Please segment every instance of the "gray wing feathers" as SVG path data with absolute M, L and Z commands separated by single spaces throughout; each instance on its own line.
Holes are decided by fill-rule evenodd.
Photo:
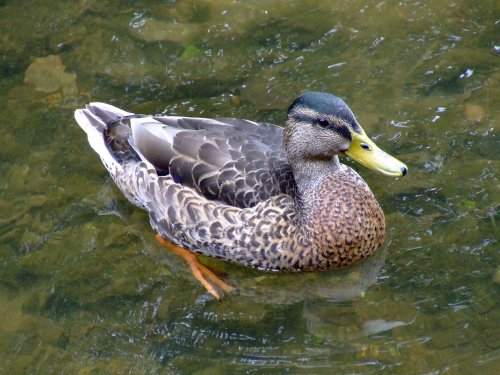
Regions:
M 213 119 L 160 116 L 142 116 L 133 114 L 103 103 L 92 103 L 85 109 L 76 111 L 75 116 L 79 124 L 88 134 L 90 144 L 98 153 L 116 181 L 115 174 L 128 162 L 136 163 L 142 161 L 149 167 L 153 167 L 159 175 L 170 175 L 174 181 L 194 190 L 209 200 L 216 200 L 239 208 L 250 207 L 282 193 L 295 197 L 295 182 L 282 145 L 282 129 L 273 125 L 237 119 Z
M 261 124 L 246 120 L 232 119 L 209 119 L 174 117 L 162 117 L 138 118 L 131 120 L 135 144 L 140 154 L 158 170 L 171 174 L 174 181 L 195 189 L 208 199 L 217 200 L 238 207 L 250 207 L 280 193 L 294 195 L 294 180 L 282 146 L 282 129 L 270 124 Z

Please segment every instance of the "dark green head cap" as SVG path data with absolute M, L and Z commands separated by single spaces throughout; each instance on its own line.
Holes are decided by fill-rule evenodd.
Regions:
M 362 131 L 352 112 L 343 100 L 332 94 L 321 92 L 307 92 L 298 97 L 290 106 L 288 110 L 288 115 L 294 118 L 294 113 L 296 113 L 299 108 L 309 109 L 318 113 L 319 115 L 334 116 L 341 119 L 350 124 L 353 130 L 360 134 Z

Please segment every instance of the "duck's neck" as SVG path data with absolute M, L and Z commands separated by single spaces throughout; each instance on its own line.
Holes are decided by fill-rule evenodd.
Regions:
M 339 161 L 338 156 L 334 155 L 331 159 L 303 159 L 294 161 L 293 166 L 294 179 L 295 179 L 298 189 L 299 194 L 303 194 L 306 192 L 311 190 L 327 176 L 330 176 L 337 173 L 343 168 Z

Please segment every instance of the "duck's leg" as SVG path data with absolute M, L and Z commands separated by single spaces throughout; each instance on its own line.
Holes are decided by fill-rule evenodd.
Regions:
M 200 263 L 197 255 L 164 239 L 160 234 L 156 234 L 156 239 L 166 248 L 172 251 L 183 258 L 188 264 L 193 274 L 201 283 L 216 299 L 221 300 L 223 293 L 221 294 L 217 291 L 216 287 L 220 288 L 224 292 L 232 292 L 235 288 L 222 280 L 208 267 Z

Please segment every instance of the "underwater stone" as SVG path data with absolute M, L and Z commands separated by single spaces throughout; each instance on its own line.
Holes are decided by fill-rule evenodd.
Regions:
M 183 23 L 185 24 L 162 21 L 151 18 L 144 18 L 132 24 L 132 34 L 137 37 L 147 42 L 168 41 L 179 43 L 185 43 L 192 39 L 198 32 L 199 26 L 196 24 Z
M 62 90 L 64 94 L 74 94 L 77 92 L 76 79 L 76 73 L 65 73 L 65 68 L 59 55 L 50 55 L 48 56 L 39 58 L 35 58 L 31 65 L 27 68 L 24 83 L 34 86 L 35 90 L 47 93 L 51 93 Z

